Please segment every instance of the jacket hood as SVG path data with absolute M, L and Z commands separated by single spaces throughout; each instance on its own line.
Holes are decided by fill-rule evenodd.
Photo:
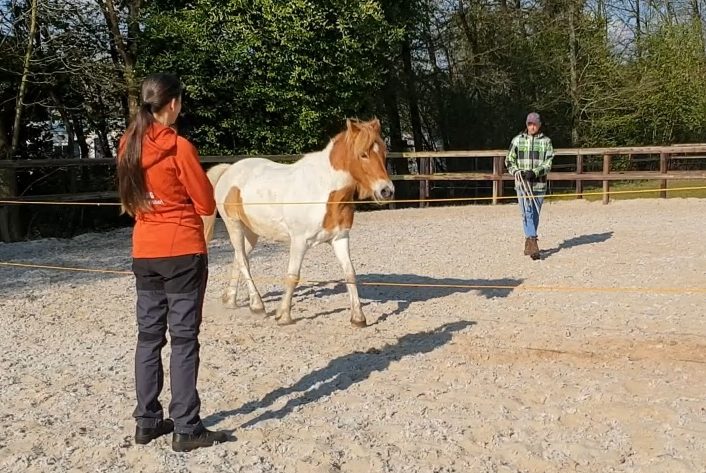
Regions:
M 143 167 L 148 168 L 159 162 L 166 157 L 174 155 L 178 136 L 174 129 L 158 123 L 153 123 L 144 135 L 142 145 L 142 159 Z

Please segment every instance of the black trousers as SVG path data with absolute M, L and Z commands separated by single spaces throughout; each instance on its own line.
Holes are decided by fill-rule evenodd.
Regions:
M 200 400 L 197 389 L 199 362 L 199 343 L 198 338 L 202 316 L 203 301 L 208 275 L 207 255 L 197 254 L 162 258 L 134 258 L 132 268 L 136 278 L 138 339 L 135 355 L 135 379 L 137 403 L 133 416 L 140 427 L 154 427 L 164 416 L 159 397 L 163 387 L 164 377 L 161 355 L 161 350 L 167 344 L 166 333 L 168 328 L 171 342 L 170 377 L 172 399 L 169 406 L 169 413 L 175 424 L 175 432 L 189 434 L 202 428 L 200 417 Z

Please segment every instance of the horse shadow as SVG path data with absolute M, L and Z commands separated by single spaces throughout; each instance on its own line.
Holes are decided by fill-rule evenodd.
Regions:
M 297 408 L 319 400 L 339 391 L 345 391 L 350 387 L 367 379 L 372 373 L 384 371 L 393 363 L 406 357 L 431 352 L 448 343 L 454 334 L 476 324 L 472 321 L 458 321 L 444 324 L 432 330 L 404 335 L 394 343 L 386 345 L 380 349 L 372 348 L 364 352 L 356 351 L 331 360 L 325 367 L 313 371 L 305 375 L 292 385 L 275 389 L 257 401 L 250 401 L 236 409 L 217 412 L 202 420 L 206 426 L 211 426 L 226 418 L 249 414 L 257 410 L 270 407 L 281 398 L 295 394 L 283 407 L 275 410 L 269 410 L 242 424 L 241 428 L 251 427 L 263 421 L 273 419 L 282 419 Z
M 357 280 L 359 294 L 363 307 L 372 303 L 397 303 L 396 309 L 380 316 L 374 324 L 383 322 L 388 318 L 402 313 L 414 303 L 446 297 L 456 293 L 474 293 L 488 299 L 506 297 L 523 282 L 523 279 L 506 278 L 496 279 L 476 279 L 436 278 L 411 274 L 371 274 L 358 275 Z M 310 285 L 303 285 L 296 290 L 294 295 L 296 299 L 327 297 L 345 293 L 347 289 L 345 283 L 318 283 Z M 346 306 L 308 316 L 306 315 L 296 320 L 311 320 L 322 316 L 335 314 L 350 309 Z M 263 296 L 263 300 L 271 302 L 278 299 L 283 294 L 280 290 L 268 292 Z
M 541 258 L 544 259 L 549 257 L 557 253 L 562 250 L 582 245 L 605 242 L 613 236 L 614 231 L 609 231 L 607 232 L 583 235 L 565 240 L 556 247 L 549 249 L 540 251 Z

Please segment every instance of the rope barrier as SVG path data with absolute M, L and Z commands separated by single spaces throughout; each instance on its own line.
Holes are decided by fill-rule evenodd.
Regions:
M 706 186 L 678 187 L 680 188 L 628 190 L 602 192 L 604 191 L 557 194 L 545 194 L 545 199 L 585 196 L 601 196 L 605 194 L 611 195 L 665 192 L 678 192 L 694 190 L 705 190 Z M 383 205 L 399 203 L 442 203 L 498 200 L 511 200 L 530 197 L 511 195 L 513 196 L 441 198 L 417 199 L 402 199 L 383 201 Z M 16 200 L 0 200 L 0 205 L 74 205 L 97 206 L 120 206 L 119 202 L 76 202 L 54 201 L 42 201 Z M 299 205 L 328 204 L 328 201 L 293 201 L 289 202 L 249 202 L 244 205 Z M 341 204 L 371 204 L 375 201 L 365 200 L 354 200 L 352 201 L 336 201 L 330 203 Z M 230 206 L 238 206 L 243 204 L 224 204 Z
M 43 265 L 26 263 L 12 262 L 0 262 L 0 266 L 21 268 L 26 269 L 42 269 L 63 271 L 80 272 L 105 273 L 106 274 L 132 275 L 132 271 L 120 270 L 98 269 L 69 267 L 61 266 Z
M 569 292 L 645 293 L 649 294 L 660 293 L 683 294 L 706 294 L 706 288 L 695 287 L 689 288 L 667 287 L 599 287 L 564 286 L 528 286 L 498 285 L 456 284 L 377 281 L 358 281 L 357 285 L 366 286 L 412 288 L 461 289 L 494 290 L 517 290 L 526 291 Z M 36 264 L 18 262 L 0 262 L 0 266 L 27 269 L 38 269 L 64 271 L 100 273 L 124 275 L 132 275 L 132 271 L 122 270 L 96 269 Z M 320 285 L 343 284 L 346 282 L 339 280 L 313 280 L 299 279 L 298 285 Z M 280 284 L 284 279 L 272 278 L 252 278 L 257 282 Z
M 358 285 L 372 286 L 431 288 L 484 289 L 503 289 L 533 291 L 548 291 L 623 292 L 660 293 L 678 293 L 682 294 L 699 293 L 706 293 L 706 288 L 684 288 L 614 287 L 558 287 L 536 286 L 486 285 L 413 283 L 375 282 L 359 282 Z M 0 262 L 0 266 L 30 269 L 41 269 L 113 274 L 124 276 L 132 275 L 132 271 L 68 267 L 51 265 L 44 265 L 14 262 Z M 515 347 L 515 348 L 558 355 L 580 355 L 597 356 L 597 353 L 583 351 L 579 352 L 568 350 L 525 346 Z M 578 326 L 569 324 L 565 328 L 576 329 L 597 329 L 605 331 L 623 331 L 619 328 L 609 328 L 593 326 Z M 696 337 L 701 337 L 701 334 L 652 332 L 638 329 L 642 333 L 649 335 L 678 335 Z M 342 281 L 329 281 L 299 280 L 298 284 L 315 284 L 319 285 L 342 284 Z M 674 358 L 669 361 L 706 364 L 705 360 L 689 358 Z M 476 320 L 488 322 L 507 324 L 508 320 L 486 319 L 481 318 Z M 281 279 L 269 278 L 253 278 L 254 281 L 265 281 L 281 283 Z M 523 322 L 513 321 L 514 324 L 522 324 Z M 531 326 L 537 326 L 534 321 Z

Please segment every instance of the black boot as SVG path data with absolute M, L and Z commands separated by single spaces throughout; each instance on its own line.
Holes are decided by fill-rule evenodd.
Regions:
M 174 432 L 172 440 L 172 447 L 175 452 L 187 452 L 198 448 L 209 447 L 217 443 L 222 443 L 227 441 L 227 436 L 225 432 L 213 431 L 203 428 L 203 429 L 192 434 L 181 434 Z
M 136 426 L 135 435 L 135 443 L 137 444 L 144 445 L 161 436 L 173 432 L 174 428 L 174 422 L 170 419 L 161 420 L 155 427 L 142 427 Z

